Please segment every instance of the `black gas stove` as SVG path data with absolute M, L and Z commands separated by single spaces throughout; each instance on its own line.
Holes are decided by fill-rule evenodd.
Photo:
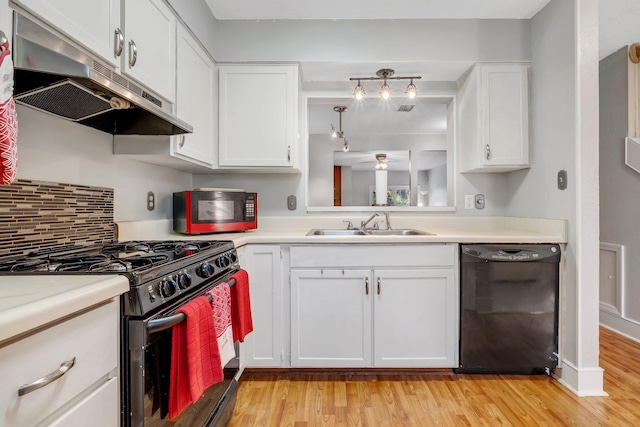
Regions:
M 23 257 L 0 263 L 0 275 L 19 275 L 79 274 L 86 275 L 97 274 L 121 274 L 128 276 L 130 288 L 123 305 L 124 315 L 141 316 L 163 307 L 204 285 L 237 269 L 237 255 L 232 241 L 185 240 L 187 241 L 133 241 L 91 246 L 69 246 L 54 248 L 32 253 Z

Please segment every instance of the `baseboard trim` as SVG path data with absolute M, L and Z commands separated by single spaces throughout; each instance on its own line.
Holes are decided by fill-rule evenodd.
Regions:
M 600 310 L 600 325 L 607 328 L 636 342 L 640 342 L 640 323 L 637 322 L 606 311 Z
M 582 368 L 578 368 L 572 363 L 564 359 L 561 369 L 556 369 L 552 376 L 575 394 L 581 397 L 592 396 L 608 396 L 603 387 L 604 370 L 600 367 Z

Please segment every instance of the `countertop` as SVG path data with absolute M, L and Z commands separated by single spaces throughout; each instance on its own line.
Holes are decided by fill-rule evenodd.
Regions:
M 0 344 L 4 341 L 28 332 L 35 329 L 117 296 L 129 290 L 129 283 L 127 277 L 118 275 L 110 276 L 83 275 L 47 276 L 0 276 L 0 291 L 2 295 L 0 299 Z
M 427 243 L 567 243 L 565 220 L 497 217 L 467 218 L 442 218 L 404 217 L 392 218 L 392 229 L 416 229 L 432 233 L 432 235 L 391 236 L 385 235 L 347 236 L 326 235 L 306 236 L 309 230 L 318 228 L 345 229 L 344 219 L 328 217 L 267 217 L 260 220 L 258 229 L 243 232 L 191 235 L 178 234 L 173 231 L 171 220 L 118 222 L 118 240 L 155 240 L 159 239 L 184 240 L 194 239 L 203 240 L 231 240 L 238 247 L 248 244 L 392 244 Z M 364 218 L 354 217 L 348 219 L 357 225 Z M 385 228 L 384 219 L 379 226 Z

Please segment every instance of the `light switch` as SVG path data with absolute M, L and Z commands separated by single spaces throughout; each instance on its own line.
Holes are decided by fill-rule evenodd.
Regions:
M 465 195 L 465 209 L 474 209 L 474 196 L 472 195 Z

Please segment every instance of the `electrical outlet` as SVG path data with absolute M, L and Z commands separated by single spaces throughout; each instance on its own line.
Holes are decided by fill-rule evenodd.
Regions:
M 485 206 L 485 199 L 483 194 L 479 194 L 475 195 L 475 208 L 478 209 L 483 209 Z
M 296 197 L 295 195 L 289 195 L 287 199 L 287 206 L 290 211 L 296 210 L 297 206 L 297 202 Z
M 146 202 L 148 211 L 153 211 L 155 208 L 155 196 L 153 192 L 151 191 L 150 190 L 147 194 L 147 197 Z
M 465 209 L 474 209 L 474 196 L 472 195 L 465 195 Z

